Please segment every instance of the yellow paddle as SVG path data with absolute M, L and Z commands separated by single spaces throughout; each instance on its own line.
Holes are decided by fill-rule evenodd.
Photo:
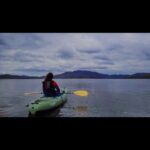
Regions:
M 74 94 L 78 96 L 88 96 L 88 92 L 85 90 L 76 90 L 78 91 L 74 91 L 66 94 Z M 33 95 L 42 94 L 44 93 L 38 92 L 30 92 L 28 93 L 24 93 L 24 95 Z
M 72 93 L 78 96 L 88 96 L 88 92 L 84 90 L 78 90 L 76 91 L 75 91 Z

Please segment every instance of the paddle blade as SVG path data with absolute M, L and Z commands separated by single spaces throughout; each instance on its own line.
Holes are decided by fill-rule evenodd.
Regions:
M 76 95 L 81 96 L 88 96 L 88 92 L 84 90 L 79 90 L 81 91 L 76 91 L 72 92 Z

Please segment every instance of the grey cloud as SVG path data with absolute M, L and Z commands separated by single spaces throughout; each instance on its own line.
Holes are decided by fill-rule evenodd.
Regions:
M 45 75 L 49 72 L 53 72 L 54 73 L 55 71 L 56 74 L 61 72 L 62 74 L 64 72 L 64 68 L 48 68 L 48 69 L 34 68 L 33 67 L 31 68 L 17 69 L 15 69 L 16 72 L 21 73 L 29 74 L 38 75 Z
M 27 68 L 21 69 L 17 68 L 19 69 L 15 69 L 15 72 L 17 72 L 17 74 L 21 74 L 30 75 L 34 75 L 39 76 L 37 75 L 42 75 L 42 76 L 47 74 L 47 73 L 51 71 L 48 69 L 35 68 L 31 67 L 33 68 Z
M 0 72 L 3 64 L 6 72 L 10 70 L 10 66 L 13 69 L 24 66 L 29 67 L 34 67 L 29 70 L 21 70 L 31 73 L 42 73 L 42 70 L 45 74 L 49 69 L 58 72 L 62 72 L 69 68 L 71 70 L 80 68 L 82 66 L 88 66 L 88 62 L 91 61 L 91 68 L 88 67 L 84 69 L 98 69 L 103 72 L 108 71 L 113 72 L 117 70 L 119 72 L 128 71 L 128 72 L 133 70 L 137 71 L 141 69 L 148 70 L 149 66 L 150 54 L 150 34 L 112 34 L 114 33 L 108 34 L 85 34 L 68 34 L 62 33 L 55 34 L 47 33 L 49 34 L 31 33 L 0 33 Z M 48 68 L 53 60 L 53 68 Z M 69 65 L 67 60 L 71 60 Z M 60 61 L 56 62 L 58 57 Z M 131 63 L 130 68 L 128 64 L 128 63 Z M 135 68 L 136 63 L 139 65 Z M 59 62 L 63 62 L 62 64 L 58 64 Z M 40 65 L 42 67 L 35 68 Z M 60 60 L 63 59 L 63 61 Z
M 36 68 L 38 69 L 34 68 L 26 68 L 22 69 L 16 69 L 16 71 L 30 72 L 37 72 L 35 73 L 42 72 L 49 72 L 51 70 L 47 69 L 40 69 Z
M 111 60 L 107 57 L 105 56 L 96 55 L 98 56 L 94 56 L 94 59 L 97 59 L 109 61 Z
M 150 62 L 150 52 L 146 51 L 144 52 L 143 53 L 143 57 L 145 60 L 149 60 Z
M 89 70 L 102 69 L 108 69 L 108 67 L 104 66 L 99 66 L 97 67 L 82 67 L 78 69 L 81 70 Z
M 0 55 L 0 61 L 12 61 L 13 59 L 9 56 L 1 54 Z
M 14 53 L 13 55 L 0 54 L 0 61 L 10 61 L 14 62 L 12 61 L 17 62 L 22 62 L 20 63 L 26 62 L 30 63 L 31 62 L 41 62 L 41 60 L 42 60 L 40 55 L 36 54 L 38 55 L 24 52 L 16 52 L 18 53 Z
M 0 46 L 4 46 L 7 45 L 7 44 L 4 39 L 0 37 Z
M 59 52 L 57 56 L 60 58 L 65 59 L 71 59 L 75 56 L 74 55 L 73 51 L 69 50 L 59 50 Z
M 92 49 L 81 49 L 83 50 L 79 49 L 78 50 L 79 52 L 84 53 L 93 54 L 102 52 L 99 50 L 101 49 L 94 49 L 90 48 Z
M 120 50 L 126 47 L 120 44 L 113 44 L 111 45 L 106 49 L 109 51 L 113 51 Z
M 4 40 L 4 38 L 0 36 L 0 52 L 3 51 L 8 50 L 6 49 L 10 49 L 10 47 L 6 40 L 5 38 Z
M 45 42 L 41 37 L 33 33 L 0 33 L 0 50 L 4 50 L 19 49 L 35 49 L 43 47 L 43 46 L 48 43 L 45 43 Z
M 105 56 L 96 55 L 98 56 L 94 56 L 94 59 L 100 60 L 101 61 L 97 63 L 102 64 L 107 64 L 114 65 L 114 61 L 111 61 L 113 60 Z
M 108 65 L 112 65 L 116 64 L 112 61 L 104 61 L 102 62 L 98 62 L 98 64 Z
M 43 57 L 37 54 L 34 54 L 22 52 L 18 52 L 20 53 L 16 53 L 14 56 L 14 60 L 21 62 L 41 62 L 42 59 L 40 58 Z

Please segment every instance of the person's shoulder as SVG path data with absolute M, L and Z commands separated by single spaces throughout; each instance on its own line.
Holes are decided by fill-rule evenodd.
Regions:
M 56 81 L 54 80 L 51 81 L 54 83 L 56 83 Z
M 56 81 L 54 80 L 52 80 L 52 82 L 56 87 L 58 85 Z

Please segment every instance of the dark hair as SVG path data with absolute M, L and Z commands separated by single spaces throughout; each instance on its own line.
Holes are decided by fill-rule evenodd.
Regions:
M 52 74 L 51 72 L 47 74 L 45 78 L 45 81 L 51 81 L 53 78 L 53 72 Z

